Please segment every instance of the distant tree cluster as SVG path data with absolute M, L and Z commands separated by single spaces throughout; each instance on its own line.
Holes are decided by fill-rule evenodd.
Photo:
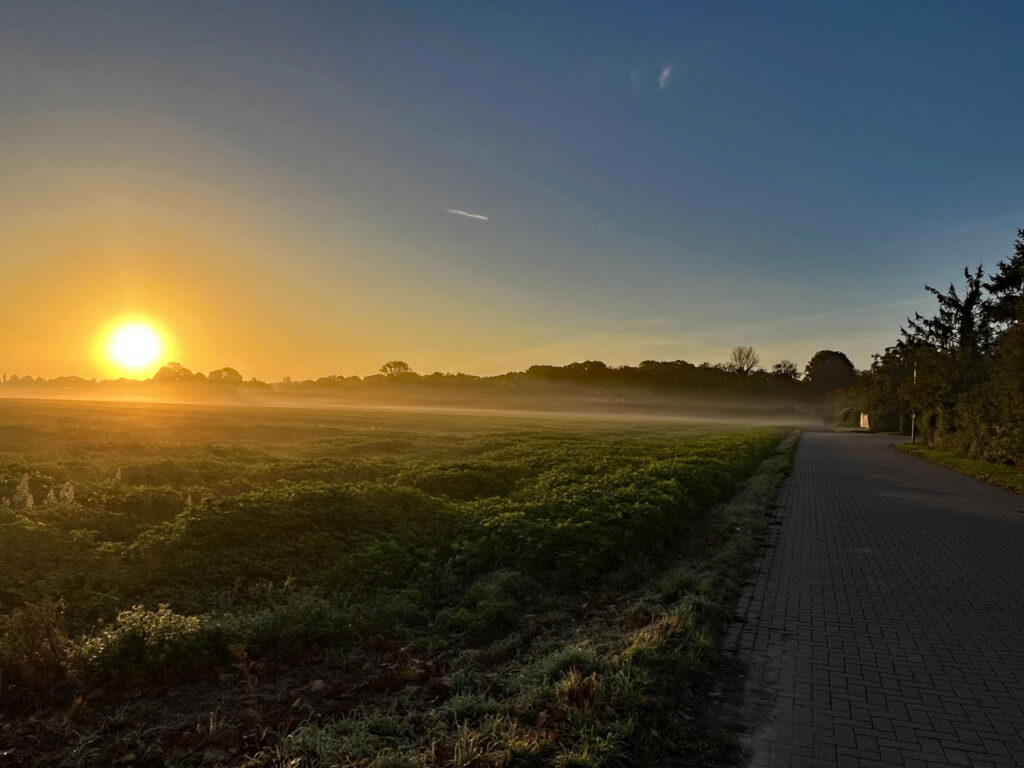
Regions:
M 622 404 L 650 398 L 676 399 L 681 406 L 692 400 L 761 403 L 774 402 L 819 407 L 828 392 L 849 387 L 857 377 L 853 365 L 843 353 L 827 350 L 818 351 L 802 372 L 796 363 L 784 359 L 766 370 L 759 367 L 761 358 L 751 346 L 738 346 L 732 351 L 729 362 L 720 364 L 646 360 L 635 366 L 612 367 L 602 361 L 590 360 L 563 365 L 533 365 L 525 370 L 485 377 L 461 373 L 418 374 L 404 361 L 394 359 L 383 364 L 378 374 L 364 377 L 333 375 L 305 381 L 287 380 L 273 385 L 275 389 L 298 395 L 344 397 L 405 395 L 422 399 L 469 397 L 500 400 L 510 397 L 583 396 L 591 400 Z
M 267 387 L 265 383 L 256 379 L 245 380 L 239 371 L 230 367 L 226 367 L 211 371 L 207 374 L 192 371 L 178 362 L 169 362 L 158 370 L 149 380 L 141 381 L 126 379 L 100 381 L 74 376 L 65 376 L 48 379 L 40 377 L 0 374 L 0 384 L 16 387 L 21 386 L 43 386 L 49 389 L 56 390 L 103 387 L 112 385 L 125 386 L 139 386 L 152 385 L 173 386 L 203 384 L 201 385 L 242 385 Z
M 198 371 L 194 373 L 178 362 L 169 362 L 155 373 L 151 380 L 155 384 L 185 384 L 194 383 L 220 385 L 263 384 L 255 379 L 245 382 L 242 375 L 235 368 L 227 367 L 211 371 L 206 375 Z
M 683 408 L 694 401 L 742 403 L 755 408 L 771 404 L 802 408 L 819 406 L 826 391 L 848 387 L 857 374 L 843 353 L 820 350 L 807 365 L 802 376 L 796 363 L 784 359 L 766 370 L 759 367 L 761 358 L 751 346 L 737 346 L 727 362 L 720 364 L 645 360 L 637 366 L 610 366 L 603 362 L 591 360 L 561 366 L 535 365 L 523 371 L 483 377 L 460 373 L 417 374 L 407 362 L 393 359 L 383 364 L 378 374 L 364 377 L 332 375 L 297 382 L 287 377 L 271 385 L 255 379 L 246 380 L 236 368 L 225 367 L 202 374 L 173 361 L 163 366 L 147 381 L 124 380 L 99 382 L 70 377 L 48 380 L 14 376 L 0 380 L 4 385 L 42 387 L 55 391 L 90 389 L 98 392 L 117 387 L 119 392 L 128 394 L 158 385 L 163 392 L 176 389 L 193 397 L 210 396 L 220 399 L 232 392 L 259 390 L 269 395 L 276 393 L 324 399 L 387 401 L 395 398 L 420 402 L 488 402 L 530 406 L 544 398 L 583 399 L 580 404 L 623 406 L 654 404 Z
M 986 277 L 983 267 L 964 268 L 962 288 L 951 283 L 945 292 L 925 285 L 939 306 L 932 317 L 915 313 L 900 330 L 899 341 L 877 356 L 858 386 L 858 395 L 877 427 L 907 429 L 913 414 L 926 442 L 969 456 L 1013 464 L 1024 463 L 1024 229 L 1019 229 L 1012 256 L 999 262 L 993 275 Z

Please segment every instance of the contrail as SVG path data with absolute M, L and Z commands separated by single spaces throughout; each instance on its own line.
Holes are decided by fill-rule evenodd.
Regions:
M 465 211 L 459 209 L 444 209 L 445 212 L 464 217 L 482 221 L 489 221 L 489 217 L 485 215 Z

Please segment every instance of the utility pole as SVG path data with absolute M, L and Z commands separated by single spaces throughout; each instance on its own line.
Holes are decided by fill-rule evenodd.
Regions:
M 915 443 L 916 433 L 915 429 L 916 425 L 916 412 L 912 412 L 911 421 L 911 440 L 912 444 Z M 917 368 L 917 364 L 915 360 L 913 374 L 914 393 L 916 397 Z

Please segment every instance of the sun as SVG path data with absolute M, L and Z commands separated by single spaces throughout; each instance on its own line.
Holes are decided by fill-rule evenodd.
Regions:
M 111 360 L 119 366 L 126 369 L 140 369 L 149 366 L 159 359 L 162 348 L 160 338 L 154 329 L 146 325 L 140 324 L 129 324 L 120 327 L 114 332 L 110 340 L 109 351 Z
M 103 335 L 102 354 L 105 363 L 114 372 L 122 375 L 129 374 L 139 375 L 151 373 L 162 360 L 166 352 L 167 345 L 164 333 L 158 325 L 148 319 L 120 319 L 111 323 Z

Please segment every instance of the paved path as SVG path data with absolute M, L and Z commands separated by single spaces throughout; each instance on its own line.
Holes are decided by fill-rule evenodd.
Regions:
M 1024 498 L 900 453 L 891 447 L 893 437 L 806 432 L 798 450 L 794 472 L 782 491 L 779 525 L 773 547 L 767 549 L 758 578 L 739 605 L 746 622 L 733 628 L 730 642 L 749 671 L 748 695 L 761 709 L 747 741 L 751 766 L 1024 766 L 1024 513 Z

